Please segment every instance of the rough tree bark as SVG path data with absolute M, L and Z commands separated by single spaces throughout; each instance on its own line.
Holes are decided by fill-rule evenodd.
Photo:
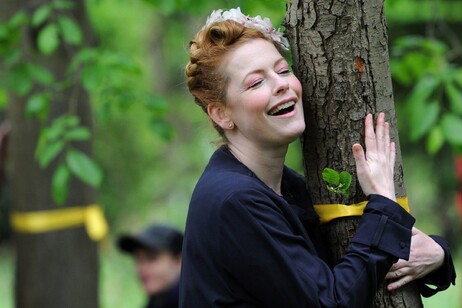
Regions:
M 344 1 L 322 0 L 291 0 L 288 4 L 285 22 L 286 30 L 292 49 L 294 69 L 303 86 L 303 96 L 307 128 L 302 138 L 302 144 L 307 182 L 315 204 L 344 203 L 348 205 L 366 200 L 354 176 L 351 192 L 348 198 L 340 197 L 329 192 L 322 178 L 322 170 L 326 167 L 355 173 L 355 166 L 351 148 L 354 143 L 363 140 L 363 124 L 366 113 L 385 112 L 392 129 L 391 135 L 397 146 L 397 160 L 395 172 L 395 182 L 397 197 L 401 197 L 406 195 L 403 179 L 403 171 L 398 139 L 388 55 L 386 23 L 383 8 L 383 0 L 348 0 Z M 336 262 L 343 254 L 358 225 L 359 218 L 340 218 L 327 225 L 325 235 L 329 242 L 332 261 Z M 422 303 L 414 283 L 392 293 L 388 292 L 383 284 L 379 287 L 372 307 L 422 307 Z
M 98 263 L 97 244 L 90 240 L 84 228 L 80 227 L 60 231 L 37 234 L 15 233 L 16 263 L 15 299 L 17 307 L 46 307 L 50 308 L 73 307 L 98 307 Z M 39 131 L 39 122 L 34 119 L 26 119 L 25 114 L 26 98 L 10 94 L 10 112 L 9 117 L 12 127 L 9 156 L 11 163 L 10 181 L 12 189 L 13 210 L 20 212 L 38 211 L 57 208 L 51 198 L 51 178 L 56 165 L 52 164 L 45 169 L 41 169 L 34 157 Z M 62 80 L 74 51 L 70 46 L 61 47 L 51 56 L 41 56 L 36 49 L 37 30 L 25 27 L 21 44 L 21 50 L 26 60 L 45 67 L 54 74 L 57 80 Z M 80 117 L 82 125 L 91 126 L 91 112 L 88 96 L 80 84 L 76 83 L 65 90 L 55 94 L 51 106 L 51 118 L 67 113 L 71 102 L 75 107 L 75 114 Z M 81 206 L 95 202 L 95 191 L 79 181 L 71 180 L 69 188 L 69 194 L 66 206 Z M 21 9 L 29 13 L 40 5 L 51 1 L 23 0 L 25 1 L 3 1 L 4 10 L 0 13 L 1 19 L 10 18 L 15 12 Z M 73 1 L 74 7 L 71 13 L 80 26 L 86 41 L 91 35 L 83 0 Z M 74 145 L 80 150 L 90 154 L 91 146 L 89 142 Z M 33 91 L 40 91 L 38 87 Z

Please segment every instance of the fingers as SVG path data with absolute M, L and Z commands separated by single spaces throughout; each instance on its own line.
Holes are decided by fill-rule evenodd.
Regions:
M 365 144 L 367 151 L 375 151 L 376 149 L 376 138 L 374 130 L 373 123 L 372 114 L 368 114 L 366 117 L 365 122 Z
M 390 140 L 390 126 L 388 122 L 385 122 L 385 114 L 382 112 L 377 115 L 375 131 L 373 124 L 373 118 L 372 114 L 367 114 L 365 122 L 365 142 L 366 148 L 368 152 L 375 152 L 376 150 L 379 152 L 384 152 L 389 158 L 392 151 Z
M 372 114 L 367 115 L 365 121 L 365 148 L 358 144 L 353 145 L 353 155 L 355 160 L 359 184 L 366 196 L 373 194 L 380 194 L 393 200 L 395 199 L 393 176 L 395 155 L 395 145 L 390 142 L 390 127 L 389 123 L 385 122 L 385 113 L 380 113 L 377 117 L 376 125 L 374 130 L 374 122 Z
M 397 289 L 402 287 L 408 283 L 414 280 L 414 279 L 412 276 L 408 275 L 406 276 L 404 276 L 399 279 L 395 281 L 394 281 L 387 285 L 387 290 L 389 291 L 393 291 Z
M 408 262 L 401 259 L 391 267 L 389 272 L 386 274 L 385 279 L 389 280 L 392 279 L 394 280 L 387 285 L 387 290 L 391 291 L 395 290 L 416 279 L 415 273 L 413 271 L 411 267 L 407 266 Z
M 398 269 L 397 271 L 389 272 L 386 274 L 385 279 L 388 280 L 393 279 L 397 279 L 403 276 L 404 276 Z
M 396 157 L 396 146 L 394 142 L 391 142 L 390 145 L 390 150 L 389 157 L 391 164 L 391 168 L 393 169 L 395 165 Z
M 373 125 L 373 118 L 371 114 L 367 114 L 365 122 L 365 143 L 367 152 L 370 153 L 376 152 L 380 153 L 384 153 L 386 158 L 390 161 L 393 168 L 395 163 L 396 157 L 396 146 L 394 142 L 391 142 L 390 131 L 390 126 L 389 122 L 385 122 L 385 115 L 382 111 L 377 117 L 375 131 Z
M 390 158 L 391 147 L 390 146 L 390 127 L 388 122 L 385 122 L 383 126 L 384 130 L 384 134 L 383 141 L 384 151 L 387 158 Z
M 359 144 L 354 144 L 352 148 L 354 157 L 356 162 L 356 163 L 364 161 L 365 163 L 365 158 L 364 151 L 361 145 Z
M 386 273 L 385 279 L 395 279 L 406 274 L 406 270 L 408 263 L 409 262 L 402 259 L 400 259 L 395 263 L 394 263 L 387 274 Z
M 357 170 L 357 173 L 360 174 L 367 168 L 368 168 L 363 147 L 359 144 L 354 144 L 352 148 Z
M 385 138 L 384 117 L 385 117 L 384 113 L 380 113 L 377 117 L 376 124 L 376 131 L 375 129 L 376 141 L 377 151 L 382 152 L 384 151 L 386 147 L 385 142 Z M 369 150 L 368 147 L 367 150 Z

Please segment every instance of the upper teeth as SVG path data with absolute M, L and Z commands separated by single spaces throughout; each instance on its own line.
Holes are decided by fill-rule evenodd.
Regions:
M 274 108 L 270 110 L 269 115 L 273 115 L 280 111 L 280 110 L 291 107 L 291 106 L 295 105 L 295 101 L 290 101 L 288 102 L 287 102 L 277 106 Z

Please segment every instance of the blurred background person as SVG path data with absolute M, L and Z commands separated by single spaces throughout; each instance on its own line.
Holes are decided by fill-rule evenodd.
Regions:
M 123 235 L 118 238 L 118 246 L 122 251 L 131 255 L 135 259 L 138 278 L 148 296 L 148 300 L 145 307 L 150 308 L 163 308 L 178 307 L 179 280 L 181 267 L 181 254 L 182 250 L 183 234 L 179 231 L 171 227 L 163 225 L 152 225 L 139 234 L 131 235 Z

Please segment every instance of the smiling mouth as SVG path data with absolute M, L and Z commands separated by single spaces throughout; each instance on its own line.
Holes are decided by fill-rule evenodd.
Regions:
M 271 109 L 268 113 L 271 116 L 276 116 L 283 115 L 289 113 L 293 111 L 295 106 L 295 102 L 294 101 L 290 101 L 276 106 Z

